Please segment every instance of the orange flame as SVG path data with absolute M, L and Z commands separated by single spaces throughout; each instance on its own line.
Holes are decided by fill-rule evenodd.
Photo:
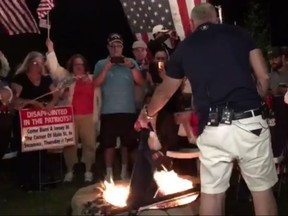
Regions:
M 192 181 L 179 177 L 177 173 L 174 172 L 176 171 L 168 171 L 163 166 L 164 170 L 163 171 L 155 172 L 154 174 L 154 178 L 158 186 L 158 189 L 155 195 L 156 196 L 159 192 L 163 195 L 168 195 L 172 194 L 191 189 L 193 188 L 193 184 Z M 188 197 L 177 199 L 176 204 L 178 205 L 182 205 L 187 204 L 196 200 L 199 194 L 195 194 Z
M 129 194 L 129 190 L 130 190 L 129 186 L 115 185 L 112 179 L 111 182 L 111 183 L 104 181 L 103 198 L 106 202 L 114 206 L 120 207 L 124 207 L 127 206 L 127 199 Z
M 158 189 L 155 195 L 155 198 L 160 192 L 162 196 L 163 195 L 168 195 L 187 190 L 193 188 L 193 184 L 192 181 L 180 177 L 173 171 L 167 171 L 164 167 L 164 171 L 156 171 L 154 174 L 154 178 L 158 186 Z M 111 183 L 104 181 L 104 188 L 102 189 L 103 195 L 103 199 L 108 203 L 114 206 L 119 207 L 123 207 L 127 206 L 127 200 L 129 195 L 129 191 L 130 187 L 128 186 L 114 184 L 113 180 L 111 180 Z M 194 201 L 198 196 L 198 194 L 187 197 L 178 199 L 176 202 L 177 205 L 182 205 L 187 204 Z

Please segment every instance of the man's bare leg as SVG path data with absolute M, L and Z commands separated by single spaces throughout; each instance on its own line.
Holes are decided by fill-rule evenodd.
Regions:
M 128 156 L 128 151 L 127 147 L 122 146 L 121 149 L 121 160 L 122 164 L 121 171 L 121 179 L 123 179 L 123 180 L 127 178 L 128 176 L 127 177 L 127 172 Z
M 200 210 L 199 214 L 204 216 L 205 215 L 224 215 L 225 211 L 225 193 L 215 194 L 209 194 L 201 193 L 200 204 Z
M 113 166 L 115 154 L 115 148 L 113 147 L 111 148 L 109 148 L 105 149 L 105 157 L 106 173 L 106 180 L 110 180 L 112 178 L 113 180 Z
M 276 202 L 272 189 L 268 189 L 268 190 L 256 192 L 255 191 L 253 192 L 251 191 L 253 199 L 255 215 L 277 215 L 278 211 L 277 210 L 277 206 Z

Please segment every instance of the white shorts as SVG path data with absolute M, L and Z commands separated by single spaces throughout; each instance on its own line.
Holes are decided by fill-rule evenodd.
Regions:
M 253 117 L 233 121 L 231 125 L 220 124 L 218 127 L 206 126 L 203 132 L 197 139 L 197 144 L 200 150 L 200 156 L 201 166 L 200 170 L 201 180 L 201 190 L 203 193 L 212 194 L 223 193 L 228 189 L 234 161 L 236 160 L 241 170 L 242 175 L 250 191 L 263 191 L 272 187 L 278 180 L 272 152 L 269 127 L 266 120 L 263 120 L 261 115 Z M 259 137 L 250 131 L 261 130 Z

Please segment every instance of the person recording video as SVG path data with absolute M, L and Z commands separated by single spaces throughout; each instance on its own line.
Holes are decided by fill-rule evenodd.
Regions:
M 100 60 L 96 63 L 94 71 L 95 81 L 99 87 L 101 85 L 102 98 L 100 136 L 100 142 L 105 150 L 106 180 L 110 181 L 113 177 L 113 169 L 116 141 L 117 143 L 117 137 L 120 137 L 121 145 L 121 160 L 122 164 L 121 175 L 122 180 L 128 178 L 128 171 L 127 167 L 128 161 L 128 150 L 131 151 L 136 148 L 137 136 L 133 128 L 136 117 L 136 107 L 134 90 L 136 85 L 142 86 L 144 84 L 144 80 L 141 74 L 140 69 L 136 61 L 130 58 L 123 58 L 124 41 L 121 35 L 114 33 L 109 35 L 107 42 L 107 48 L 110 55 L 105 59 Z
M 163 147 L 163 151 L 175 149 L 177 148 L 178 136 L 178 131 L 179 127 L 176 123 L 174 117 L 174 113 L 178 112 L 179 104 L 181 96 L 181 86 L 171 98 L 166 105 L 162 108 L 157 117 L 156 125 L 156 129 L 159 140 Z M 165 49 L 161 49 L 157 51 L 156 50 L 153 60 L 150 64 L 149 72 L 151 76 L 153 83 L 153 89 L 155 90 L 162 82 L 166 76 L 166 70 L 167 64 L 169 57 Z M 149 102 L 152 93 L 146 97 L 146 103 Z
M 149 68 L 149 72 L 151 76 L 153 84 L 155 85 L 160 84 L 165 76 L 166 70 L 165 68 L 168 60 L 168 54 L 167 54 L 165 49 L 161 49 L 157 51 L 156 51 L 152 62 L 150 64 Z
M 169 38 L 171 42 L 173 47 L 176 47 L 180 40 L 175 30 L 170 29 L 170 30 L 165 28 L 163 25 L 157 25 L 153 27 L 152 31 L 154 38 L 154 40 L 150 40 L 147 45 L 153 56 L 155 56 L 156 52 L 161 49 L 164 49 L 167 53 L 167 54 L 171 55 L 174 50 L 174 48 L 168 46 L 165 42 L 166 42 Z

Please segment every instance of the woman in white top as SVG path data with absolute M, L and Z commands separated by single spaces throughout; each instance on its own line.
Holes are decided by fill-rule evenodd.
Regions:
M 93 179 L 93 174 L 91 171 L 92 166 L 95 161 L 96 147 L 96 125 L 99 121 L 100 105 L 101 104 L 100 97 L 100 89 L 96 87 L 93 81 L 93 76 L 89 74 L 88 61 L 81 55 L 77 54 L 72 56 L 69 60 L 67 65 L 67 69 L 65 69 L 59 65 L 57 59 L 52 41 L 47 40 L 46 44 L 48 49 L 47 60 L 47 66 L 53 79 L 59 82 L 72 75 L 75 79 L 75 82 L 70 85 L 68 92 L 64 92 L 67 96 L 67 104 L 72 105 L 74 114 L 74 119 L 76 142 L 74 146 L 66 147 L 64 150 L 64 156 L 67 168 L 67 172 L 64 179 L 65 182 L 71 182 L 73 178 L 73 166 L 78 162 L 77 153 L 77 142 L 80 138 L 82 145 L 82 156 L 81 161 L 86 165 L 86 171 L 84 175 L 86 182 L 91 182 Z

